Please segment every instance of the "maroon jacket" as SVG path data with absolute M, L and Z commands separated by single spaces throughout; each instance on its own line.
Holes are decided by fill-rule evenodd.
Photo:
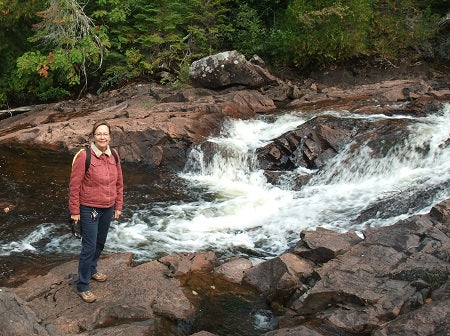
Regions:
M 114 206 L 116 210 L 122 210 L 123 202 L 123 178 L 120 160 L 116 163 L 113 155 L 101 154 L 98 158 L 91 147 L 91 162 L 88 170 L 85 174 L 86 151 L 82 150 L 75 158 L 72 167 L 69 188 L 69 208 L 71 215 L 80 214 L 80 205 L 101 208 L 106 208 Z

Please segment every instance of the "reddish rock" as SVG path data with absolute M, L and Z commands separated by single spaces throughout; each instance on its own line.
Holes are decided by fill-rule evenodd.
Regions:
M 146 336 L 154 334 L 156 328 L 154 327 L 155 323 L 151 320 L 147 321 L 138 322 L 106 328 L 102 328 L 90 331 L 76 334 L 82 336 L 142 336 Z
M 186 275 L 192 272 L 211 271 L 217 263 L 217 259 L 214 252 L 199 252 L 197 253 L 177 253 L 166 256 L 159 259 L 158 260 L 169 268 L 170 272 L 165 274 L 175 276 L 181 276 Z
M 12 290 L 18 295 L 27 300 L 29 306 L 44 323 L 47 330 L 52 330 L 55 334 L 62 335 L 78 333 L 84 330 L 89 330 L 108 328 L 116 324 L 117 320 L 126 321 L 130 324 L 147 319 L 151 324 L 157 315 L 166 317 L 170 319 L 189 319 L 194 313 L 194 307 L 184 295 L 178 280 L 166 277 L 167 267 L 156 261 L 148 262 L 135 267 L 131 265 L 131 254 L 115 254 L 101 259 L 99 263 L 100 270 L 108 275 L 108 280 L 102 284 L 91 280 L 91 289 L 97 297 L 97 301 L 90 304 L 84 303 L 76 292 L 75 283 L 77 268 L 77 261 L 72 261 L 61 265 L 51 270 L 47 275 L 34 278 Z M 129 328 L 142 329 L 136 325 Z M 113 334 L 117 331 L 109 331 L 108 334 Z M 149 323 L 143 329 L 149 328 Z
M 214 269 L 215 273 L 227 280 L 234 283 L 241 283 L 244 276 L 244 272 L 252 267 L 252 264 L 250 260 L 242 258 L 237 258 L 226 262 L 219 266 Z
M 112 140 L 111 145 L 117 148 L 123 160 L 129 162 L 141 162 L 156 166 L 169 164 L 173 167 L 182 166 L 186 159 L 186 152 L 191 144 L 204 141 L 207 137 L 217 134 L 225 118 L 234 118 L 249 119 L 260 113 L 272 111 L 276 108 L 273 100 L 255 90 L 214 92 L 203 89 L 190 89 L 184 91 L 165 91 L 159 86 L 143 84 L 105 93 L 96 99 L 89 96 L 79 101 L 69 101 L 52 104 L 36 106 L 28 112 L 0 121 L 0 143 L 21 144 L 28 144 L 54 150 L 67 150 L 74 152 L 88 143 L 92 125 L 98 119 L 107 119 L 112 127 Z
M 309 327 L 305 326 L 301 326 L 297 327 L 289 328 L 284 328 L 268 332 L 262 335 L 263 336 L 322 336 L 327 334 L 325 334 L 317 331 Z
M 448 88 L 432 88 L 429 83 L 419 79 L 407 79 L 405 80 L 388 80 L 372 84 L 358 85 L 351 88 L 342 88 L 329 86 L 321 90 L 316 90 L 315 87 L 307 87 L 303 92 L 302 96 L 287 103 L 286 107 L 290 108 L 314 110 L 322 110 L 328 108 L 350 110 L 348 111 L 367 114 L 380 113 L 407 113 L 411 114 L 420 113 L 420 110 L 415 108 L 412 103 L 410 107 L 408 102 L 412 102 L 417 99 L 432 101 L 436 99 L 444 102 L 449 97 Z M 393 103 L 404 103 L 408 103 L 406 109 L 402 104 L 393 105 Z
M 196 333 L 195 333 L 190 336 L 216 336 L 218 335 L 205 331 L 201 331 Z
M 25 335 L 42 336 L 48 336 L 50 335 L 46 329 L 41 325 L 42 321 L 37 316 L 35 312 L 30 309 L 24 300 L 17 296 L 14 292 L 9 289 L 0 288 L 0 335 L 9 336 L 21 336 Z
M 450 247 L 450 239 L 448 235 L 448 219 L 450 199 L 434 207 L 428 215 L 414 216 L 388 227 L 372 228 L 364 231 L 365 238 L 354 245 L 347 243 L 347 250 L 314 270 L 315 277 L 311 277 L 310 288 L 306 294 L 293 299 L 286 314 L 280 322 L 280 327 L 294 326 L 305 323 L 305 320 L 312 316 L 329 330 L 335 333 L 371 333 L 379 327 L 378 335 L 445 335 L 448 331 L 448 322 L 449 311 L 448 304 L 449 294 L 448 277 L 450 273 L 450 264 L 448 258 Z M 327 245 L 327 241 L 317 242 L 316 247 Z
M 318 263 L 323 263 L 328 261 L 349 250 L 351 246 L 359 243 L 362 239 L 357 236 L 354 232 L 340 233 L 319 227 L 314 231 L 302 231 L 300 235 L 302 239 L 293 251 L 300 256 Z
M 450 334 L 450 327 L 449 323 L 450 319 L 450 298 L 437 302 L 431 302 L 411 312 L 401 316 L 393 321 L 384 325 L 373 333 L 374 336 L 389 336 L 393 335 L 402 336 L 436 336 L 440 335 L 445 336 Z
M 285 304 L 295 292 L 302 293 L 306 291 L 306 286 L 301 282 L 312 275 L 312 266 L 308 261 L 304 260 L 293 254 L 288 253 L 272 259 L 264 261 L 248 270 L 244 271 L 243 283 L 253 286 L 266 296 L 269 301 L 278 304 Z
M 373 228 L 364 231 L 365 240 L 355 238 L 354 233 L 340 234 L 321 229 L 301 233 L 311 249 L 327 248 L 336 253 L 335 257 L 319 266 L 299 257 L 293 253 L 286 253 L 245 270 L 243 282 L 257 288 L 274 307 L 286 312 L 279 323 L 280 329 L 269 332 L 265 336 L 301 335 L 356 334 L 432 336 L 448 334 L 449 284 L 450 265 L 448 261 L 450 242 L 448 231 L 450 198 L 434 207 L 428 215 L 415 216 L 387 227 Z M 156 316 L 162 316 L 174 320 L 187 320 L 194 317 L 194 308 L 189 299 L 198 301 L 198 294 L 213 296 L 233 291 L 232 286 L 244 287 L 214 277 L 210 270 L 218 263 L 213 252 L 205 253 L 180 253 L 161 258 L 163 262 L 153 261 L 133 267 L 131 254 L 118 254 L 106 256 L 100 260 L 100 268 L 110 276 L 105 283 L 92 282 L 92 289 L 99 298 L 94 304 L 83 303 L 75 292 L 76 260 L 57 266 L 44 276 L 37 276 L 16 288 L 0 290 L 0 313 L 8 318 L 3 321 L 29 321 L 25 324 L 9 323 L 2 330 L 7 330 L 9 335 L 82 335 L 145 335 L 155 332 Z M 234 264 L 240 273 L 243 264 L 237 259 L 228 263 L 228 272 Z M 179 280 L 174 278 L 174 273 L 184 277 L 188 291 L 182 288 Z

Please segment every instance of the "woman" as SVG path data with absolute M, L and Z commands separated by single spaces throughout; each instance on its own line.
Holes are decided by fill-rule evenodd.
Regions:
M 112 218 L 118 219 L 121 213 L 123 202 L 123 181 L 121 165 L 118 157 L 109 146 L 111 138 L 110 125 L 105 121 L 98 121 L 93 126 L 92 130 L 93 142 L 89 148 L 81 151 L 74 157 L 70 179 L 69 192 L 69 208 L 72 220 L 81 224 L 82 246 L 79 258 L 77 290 L 82 299 L 86 302 L 94 302 L 96 298 L 89 288 L 89 282 L 91 278 L 97 281 L 106 281 L 107 276 L 97 271 L 97 263 L 105 243 Z M 91 156 L 89 168 L 85 166 L 88 149 Z

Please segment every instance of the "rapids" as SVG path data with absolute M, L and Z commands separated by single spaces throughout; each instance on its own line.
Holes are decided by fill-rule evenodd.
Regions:
M 321 171 L 296 170 L 289 173 L 279 185 L 269 184 L 256 162 L 256 150 L 286 132 L 294 129 L 314 116 L 309 113 L 285 111 L 251 120 L 226 120 L 220 136 L 211 138 L 204 144 L 192 148 L 184 170 L 150 186 L 134 181 L 134 187 L 129 189 L 125 195 L 127 208 L 122 219 L 113 222 L 105 249 L 106 252 L 133 252 L 139 262 L 174 252 L 208 250 L 216 251 L 223 258 L 233 255 L 246 255 L 256 262 L 282 253 L 297 241 L 301 230 L 312 230 L 319 226 L 338 231 L 355 230 L 358 234 L 367 227 L 386 226 L 406 217 L 427 212 L 435 204 L 450 197 L 450 105 L 446 104 L 439 113 L 425 117 L 415 118 L 409 116 L 357 115 L 342 111 L 325 111 L 320 114 L 330 114 L 343 118 L 365 118 L 369 121 L 390 118 L 405 118 L 412 119 L 410 136 L 399 145 L 394 147 L 383 157 L 371 158 L 369 148 L 363 144 L 355 151 L 351 151 L 349 146 L 334 157 Z M 80 242 L 70 237 L 69 230 L 63 229 L 62 216 L 58 214 L 36 221 L 31 229 L 21 229 L 0 238 L 0 256 L 5 257 L 19 253 L 53 256 L 58 255 L 75 255 L 79 253 Z M 361 214 L 375 204 L 395 198 L 400 200 L 423 193 L 432 194 L 400 212 L 377 212 L 365 219 Z M 292 177 L 312 173 L 312 179 L 298 191 L 292 188 Z M 35 195 L 44 204 L 48 190 L 43 190 L 41 196 Z M 125 174 L 134 174 L 124 167 Z M 156 188 L 159 197 L 153 196 Z

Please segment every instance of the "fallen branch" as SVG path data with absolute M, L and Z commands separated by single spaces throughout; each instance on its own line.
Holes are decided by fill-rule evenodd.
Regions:
M 0 120 L 2 120 L 19 114 L 30 111 L 33 107 L 31 106 L 26 106 L 24 107 L 20 107 L 12 109 L 2 110 L 0 110 Z

